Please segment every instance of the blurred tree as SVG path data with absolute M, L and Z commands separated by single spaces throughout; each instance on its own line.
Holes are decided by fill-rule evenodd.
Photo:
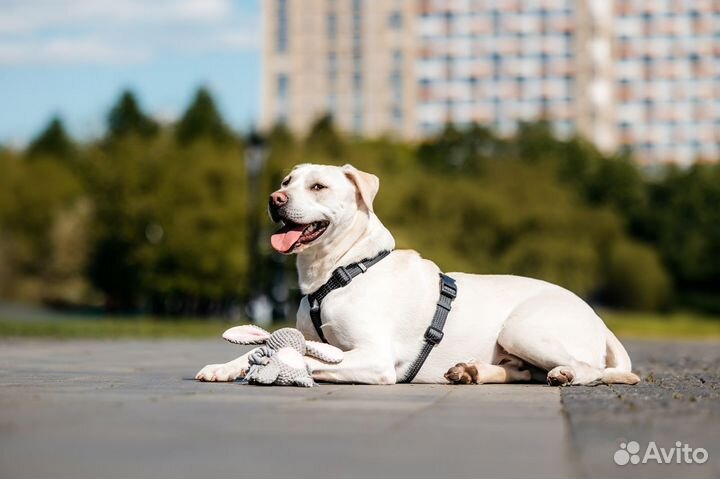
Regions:
M 478 174 L 482 172 L 485 161 L 500 154 L 504 143 L 488 129 L 477 124 L 471 124 L 468 128 L 459 129 L 449 123 L 439 136 L 421 144 L 418 150 L 418 160 L 425 166 L 442 173 L 450 173 L 457 172 Z
M 717 253 L 720 249 L 720 164 L 696 164 L 684 170 L 672 167 L 665 176 L 649 184 L 649 195 L 647 208 L 636 221 L 635 228 L 642 238 L 657 245 L 665 263 L 669 268 L 681 294 L 695 306 L 699 306 L 720 313 L 720 258 Z
M 76 155 L 76 148 L 73 142 L 67 133 L 62 121 L 58 116 L 54 116 L 50 121 L 45 129 L 34 139 L 30 143 L 27 150 L 27 155 L 32 158 L 42 156 L 49 156 L 66 160 L 70 160 Z
M 76 205 L 82 198 L 82 184 L 66 165 L 53 157 L 42 155 L 34 158 L 30 161 L 10 154 L 0 156 L 0 205 L 0 241 L 6 261 L 5 268 L 6 284 L 0 286 L 6 297 L 21 300 L 39 302 L 47 299 L 48 284 L 47 276 L 55 251 L 52 235 L 52 229 L 59 216 Z
M 3 173 L 0 177 L 0 298 L 7 298 L 12 296 L 12 290 L 16 280 L 11 251 L 12 247 L 11 243 L 13 232 L 9 229 L 8 219 L 12 214 L 15 208 L 14 199 L 14 186 L 16 174 L 20 159 L 8 149 L 2 148 L 0 151 L 0 169 Z
M 50 256 L 42 275 L 43 285 L 42 298 L 44 302 L 58 306 L 75 305 L 85 305 L 98 302 L 98 296 L 92 289 L 86 275 L 89 244 L 89 229 L 92 216 L 92 207 L 90 202 L 86 197 L 78 200 L 71 205 L 57 212 L 49 229 Z
M 269 155 L 259 189 L 270 193 L 293 165 L 304 162 L 352 163 L 379 176 L 382 184 L 374 209 L 396 237 L 398 247 L 416 248 L 446 270 L 522 274 L 556 282 L 588 298 L 602 300 L 611 305 L 638 308 L 664 308 L 671 303 L 675 287 L 683 304 L 720 308 L 720 261 L 715 253 L 720 247 L 720 165 L 697 165 L 648 178 L 629 158 L 607 156 L 582 138 L 556 139 L 547 123 L 521 125 L 516 136 L 502 138 L 484 127 L 451 128 L 419 145 L 340 136 L 327 116 L 319 119 L 304 142 L 297 142 L 281 124 L 269 132 Z M 141 112 L 132 94 L 124 93 L 108 116 L 108 143 L 76 147 L 56 118 L 23 154 L 0 148 L 0 295 L 17 299 L 71 303 L 95 301 L 93 286 L 106 295 L 108 307 L 118 309 L 140 308 L 166 314 L 203 314 L 224 312 L 247 293 L 246 182 L 240 142 L 235 142 L 206 90 L 200 90 L 177 127 L 175 139 L 152 133 L 157 126 Z M 272 256 L 266 241 L 259 251 L 264 277 L 293 262 L 291 258 Z M 266 221 L 262 235 L 268 237 L 274 226 Z M 258 216 L 266 207 L 258 202 Z
M 196 142 L 191 146 L 167 155 L 163 155 L 162 168 L 165 173 L 160 177 L 155 191 L 141 199 L 145 213 L 141 218 L 144 234 L 137 257 L 142 266 L 144 294 L 152 300 L 151 306 L 154 312 L 176 314 L 221 313 L 244 296 L 248 261 L 247 252 L 245 173 L 240 148 L 220 148 L 208 142 Z
M 519 124 L 517 132 L 511 143 L 512 149 L 517 157 L 524 161 L 532 163 L 538 163 L 550 161 L 557 161 L 557 159 L 563 157 L 565 143 L 557 139 L 553 133 L 551 124 L 546 121 L 539 121 L 537 122 L 524 122 Z
M 512 273 L 545 279 L 562 285 L 587 298 L 600 297 L 613 301 L 616 306 L 636 306 L 623 296 L 606 294 L 608 269 L 602 266 L 608 262 L 615 242 L 627 240 L 623 218 L 612 205 L 594 205 L 583 202 L 574 183 L 556 175 L 554 166 L 560 165 L 565 144 L 559 143 L 558 156 L 548 156 L 528 162 L 525 158 L 506 157 L 501 161 L 486 162 L 483 173 L 446 176 L 438 182 L 434 166 L 430 166 L 429 174 L 418 175 L 409 168 L 402 171 L 401 180 L 397 181 L 389 175 L 382 176 L 385 185 L 391 180 L 391 188 L 384 187 L 378 197 L 376 209 L 383 212 L 383 219 L 395 233 L 399 246 L 419 249 L 426 256 L 435 260 L 446 270 L 461 270 L 485 273 Z M 659 307 L 666 304 L 669 294 L 663 280 L 667 275 L 662 265 L 656 262 L 652 274 L 661 280 L 643 285 L 632 283 L 627 287 L 628 294 L 652 295 L 653 299 L 644 301 L 644 307 Z M 623 264 L 628 268 L 644 268 L 650 260 L 624 255 Z M 435 140 L 445 142 L 450 141 L 446 135 Z
M 244 170 L 239 146 L 220 146 L 206 139 L 181 148 L 168 141 L 148 142 L 136 137 L 118 142 L 108 149 L 96 149 L 91 152 L 93 165 L 89 180 L 90 193 L 95 205 L 92 238 L 93 247 L 89 265 L 89 276 L 93 284 L 106 295 L 108 309 L 129 310 L 144 306 L 158 314 L 219 314 L 242 295 L 246 262 L 245 235 Z
M 606 265 L 606 284 L 604 293 L 605 299 L 608 303 L 635 309 L 652 310 L 665 309 L 671 304 L 671 281 L 656 252 L 649 247 L 630 240 L 617 241 L 612 247 Z
M 111 140 L 121 138 L 126 136 L 132 134 L 147 138 L 156 135 L 159 129 L 158 124 L 150 117 L 143 113 L 133 92 L 125 90 L 110 111 L 108 115 L 108 122 L 107 137 Z
M 291 147 L 295 144 L 295 139 L 290 131 L 284 123 L 280 122 L 275 124 L 271 130 L 267 133 L 267 139 L 272 148 L 286 148 Z
M 0 233 L 0 298 L 7 298 L 12 297 L 12 286 L 16 278 L 15 277 L 14 272 L 11 266 L 11 259 L 9 256 L 8 246 L 7 245 L 8 239 L 5 234 Z
M 332 116 L 328 113 L 319 117 L 311 127 L 305 141 L 305 145 L 311 152 L 326 156 L 337 161 L 344 153 L 343 140 L 334 125 Z
M 176 137 L 179 143 L 186 144 L 202 138 L 207 138 L 219 144 L 224 144 L 232 142 L 234 138 L 232 133 L 224 122 L 209 91 L 205 88 L 199 88 L 193 100 L 176 126 Z
M 131 136 L 114 142 L 107 148 L 91 148 L 88 153 L 87 189 L 94 206 L 92 223 L 90 255 L 87 265 L 88 277 L 93 285 L 104 294 L 107 310 L 131 310 L 140 306 L 143 291 L 142 278 L 143 269 L 138 257 L 138 251 L 144 239 L 145 225 L 141 218 L 147 213 L 141 203 L 142 199 L 155 190 L 162 171 L 158 164 L 161 151 L 169 147 L 168 142 L 149 142 L 137 136 Z

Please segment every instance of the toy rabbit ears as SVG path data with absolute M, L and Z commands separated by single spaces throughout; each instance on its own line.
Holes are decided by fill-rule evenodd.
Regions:
M 247 345 L 264 344 L 270 336 L 270 333 L 257 326 L 251 325 L 244 325 L 231 328 L 225 331 L 222 337 L 226 340 L 233 343 Z
M 231 328 L 227 330 L 223 333 L 223 338 L 232 343 L 248 345 L 264 344 L 271 335 L 270 333 L 254 325 L 244 325 Z M 306 340 L 306 354 L 328 363 L 340 363 L 343 358 L 343 354 L 342 350 L 328 344 L 311 341 Z
M 342 362 L 343 358 L 343 351 L 336 347 L 329 344 L 306 340 L 306 354 L 316 358 L 327 363 L 334 364 Z

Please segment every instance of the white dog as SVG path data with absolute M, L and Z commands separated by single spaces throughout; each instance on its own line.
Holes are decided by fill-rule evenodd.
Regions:
M 539 280 L 507 275 L 478 275 L 462 273 L 447 273 L 456 280 L 458 291 L 444 329 L 444 339 L 432 350 L 413 383 L 500 383 L 545 379 L 552 385 L 583 384 L 598 382 L 635 384 L 640 380 L 631 370 L 631 361 L 623 346 L 588 304 L 567 289 Z M 411 250 L 396 250 L 342 288 L 332 291 L 322 302 L 322 331 L 329 343 L 345 351 L 343 362 L 335 365 L 309 359 L 314 378 L 321 381 L 375 384 L 393 384 L 401 380 L 418 356 L 424 344 L 424 334 L 434 315 L 439 294 L 438 266 Z M 328 280 L 336 268 L 376 256 L 381 251 L 394 249 L 394 238 L 373 212 L 373 201 L 379 189 L 379 178 L 348 165 L 343 167 L 303 164 L 294 168 L 270 198 L 270 213 L 274 220 L 283 222 L 284 227 L 272 237 L 272 247 L 285 254 L 296 253 L 300 290 L 306 295 L 315 291 Z M 210 364 L 197 373 L 196 378 L 205 381 L 231 381 L 242 376 L 247 368 L 247 354 L 225 364 Z M 311 321 L 308 300 L 305 296 L 297 314 L 297 327 L 309 339 L 320 340 Z

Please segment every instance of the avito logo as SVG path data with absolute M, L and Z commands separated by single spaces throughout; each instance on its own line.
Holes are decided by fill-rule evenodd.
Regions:
M 707 450 L 703 448 L 692 448 L 688 444 L 684 444 L 680 441 L 675 441 L 675 447 L 666 448 L 660 447 L 653 441 L 649 442 L 642 456 L 640 453 L 640 445 L 637 441 L 621 442 L 619 449 L 615 453 L 613 458 L 616 464 L 623 466 L 629 464 L 635 465 L 640 463 L 645 464 L 649 462 L 654 462 L 660 464 L 667 464 L 671 463 L 682 464 L 703 464 L 707 461 L 709 456 Z

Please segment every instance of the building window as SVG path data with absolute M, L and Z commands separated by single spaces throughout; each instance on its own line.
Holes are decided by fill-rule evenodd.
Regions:
M 392 94 L 394 100 L 396 104 L 400 104 L 402 102 L 403 94 L 403 87 L 401 73 L 398 71 L 394 71 L 390 76 L 390 87 Z
M 360 95 L 362 84 L 362 0 L 352 0 L 352 46 L 353 68 L 353 89 L 355 95 Z
M 362 86 L 362 74 L 358 72 L 357 72 L 353 74 L 353 89 L 357 91 L 361 90 Z
M 286 121 L 288 112 L 289 94 L 289 78 L 287 74 L 281 73 L 276 76 L 277 104 L 277 121 L 281 123 Z
M 493 28 L 493 33 L 496 37 L 502 33 L 501 15 L 500 11 L 496 10 L 492 10 L 491 13 L 492 22 Z
M 361 18 L 362 12 L 362 0 L 353 0 L 352 3 L 353 22 L 359 24 Z
M 393 122 L 397 125 L 395 126 L 399 126 L 402 124 L 403 114 L 402 109 L 401 107 L 396 105 L 392 109 L 392 114 Z
M 402 26 L 403 20 L 401 12 L 397 11 L 395 11 L 390 14 L 388 22 L 389 22 L 389 27 L 394 30 L 398 30 L 402 29 Z
M 277 97 L 282 100 L 286 100 L 289 96 L 289 78 L 287 74 L 281 73 L 277 75 Z
M 330 40 L 335 40 L 337 37 L 337 29 L 338 19 L 336 13 L 329 13 L 327 16 L 327 35 Z
M 361 20 L 360 16 L 356 16 L 354 22 L 352 30 L 353 38 L 353 42 L 357 43 L 361 42 L 362 38 L 362 29 Z
M 327 98 L 328 110 L 329 114 L 334 117 L 337 113 L 337 96 L 334 94 L 330 94 Z
M 501 56 L 497 53 L 493 53 L 492 57 L 493 67 L 493 78 L 496 82 L 500 80 L 501 72 L 501 60 L 502 62 Z
M 362 111 L 358 109 L 354 111 L 353 118 L 353 129 L 355 133 L 360 133 L 362 130 L 363 125 L 362 116 Z
M 330 52 L 327 57 L 328 63 L 327 67 L 328 69 L 328 79 L 331 84 L 335 83 L 337 79 L 338 68 L 337 55 L 335 52 Z
M 285 53 L 288 49 L 288 0 L 278 0 L 277 5 L 277 22 L 276 43 L 277 53 Z

